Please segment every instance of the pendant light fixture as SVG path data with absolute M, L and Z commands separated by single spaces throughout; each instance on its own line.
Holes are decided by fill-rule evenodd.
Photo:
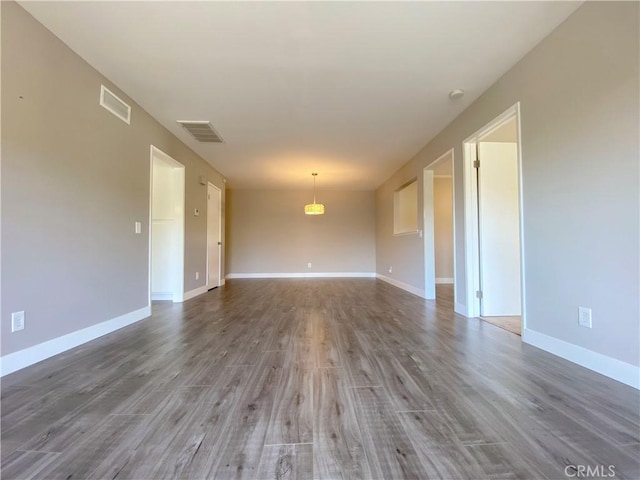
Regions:
M 316 179 L 317 173 L 312 173 L 314 184 L 314 188 L 313 203 L 305 205 L 304 212 L 305 210 L 305 215 L 323 215 L 325 209 L 323 204 L 316 203 Z

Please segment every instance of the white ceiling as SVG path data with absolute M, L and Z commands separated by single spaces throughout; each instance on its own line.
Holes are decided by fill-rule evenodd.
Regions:
M 140 104 L 147 111 L 227 177 L 230 188 L 310 188 L 310 172 L 318 171 L 318 189 L 372 189 L 378 186 L 579 6 L 580 2 L 276 2 L 173 2 L 20 2 L 25 9 Z M 210 120 L 227 144 L 201 144 L 192 139 L 175 120 Z M 447 93 L 457 87 L 467 91 L 462 100 L 450 101 Z

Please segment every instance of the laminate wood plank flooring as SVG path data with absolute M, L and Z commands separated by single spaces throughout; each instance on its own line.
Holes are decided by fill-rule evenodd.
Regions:
M 280 370 L 275 389 L 275 396 L 271 413 L 270 413 L 265 441 L 265 445 L 298 444 L 313 443 L 313 371 L 303 365 L 295 364 Z
M 356 479 L 373 479 L 362 442 L 362 436 L 355 409 L 354 393 L 343 368 L 320 368 L 315 371 L 313 412 L 314 411 L 313 437 L 314 455 L 314 478 L 323 479 L 343 478 Z
M 264 447 L 256 475 L 256 478 L 271 478 L 281 480 L 293 480 L 313 477 L 313 446 L 310 444 L 286 444 L 284 445 L 269 445 Z
M 452 286 L 437 285 L 437 299 L 429 302 L 375 279 L 240 279 L 181 304 L 155 301 L 149 318 L 1 379 L 1 478 L 6 479 L 282 479 L 561 479 L 572 466 L 614 467 L 616 479 L 640 479 L 640 392 L 523 343 L 519 337 L 479 319 L 468 319 L 454 314 Z
M 356 413 L 359 422 L 366 454 L 373 473 L 372 477 L 381 479 L 410 478 L 429 478 L 413 446 L 408 432 L 403 428 L 398 414 L 394 411 L 392 403 L 387 397 L 385 389 L 381 387 L 362 387 L 354 389 L 354 395 L 356 399 Z

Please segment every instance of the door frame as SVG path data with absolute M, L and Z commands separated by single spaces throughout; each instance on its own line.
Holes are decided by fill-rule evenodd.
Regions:
M 205 285 L 207 290 L 221 286 L 223 284 L 222 273 L 222 190 L 211 182 L 208 182 L 207 189 L 207 194 L 208 196 L 209 187 L 212 187 L 218 191 L 219 198 L 218 207 L 218 236 L 219 240 L 218 249 L 218 285 L 210 286 L 209 283 L 210 276 L 209 275 L 209 239 L 208 212 L 209 200 L 207 197 L 207 248 L 206 271 L 206 280 Z
M 479 290 L 480 280 L 480 271 L 478 217 L 477 188 L 473 163 L 476 159 L 476 145 L 480 139 L 499 128 L 508 121 L 515 117 L 517 129 L 518 196 L 519 210 L 520 262 L 521 310 L 522 332 L 525 332 L 526 322 L 525 267 L 524 222 L 523 203 L 521 121 L 520 110 L 520 103 L 518 102 L 468 137 L 463 142 L 463 174 L 464 196 L 465 248 L 465 279 L 467 302 L 467 317 L 480 317 L 480 301 L 475 294 Z
M 435 234 L 433 226 L 434 218 L 434 206 L 433 202 L 428 202 L 427 191 L 427 183 L 435 178 L 433 174 L 431 180 L 428 178 L 433 167 L 450 155 L 452 163 L 452 196 L 453 214 L 452 218 L 453 226 L 453 264 L 454 298 L 454 305 L 457 305 L 456 294 L 457 290 L 456 257 L 456 234 L 455 217 L 456 213 L 455 196 L 455 157 L 454 148 L 451 148 L 431 162 L 423 168 L 423 229 L 425 290 L 424 299 L 435 299 L 435 287 L 436 283 L 435 270 Z M 428 260 L 430 260 L 433 267 L 429 267 Z
M 181 170 L 181 177 L 178 181 L 178 190 L 175 205 L 178 212 L 178 216 L 175 227 L 176 243 L 174 250 L 176 262 L 174 266 L 173 290 L 172 301 L 176 303 L 184 302 L 184 276 L 185 236 L 185 166 L 152 144 L 150 150 L 149 189 L 149 226 L 148 233 L 149 237 L 148 248 L 148 296 L 149 306 L 151 306 L 152 296 L 152 245 L 153 207 L 153 169 L 154 157 L 158 157 L 169 163 L 173 164 L 175 168 Z

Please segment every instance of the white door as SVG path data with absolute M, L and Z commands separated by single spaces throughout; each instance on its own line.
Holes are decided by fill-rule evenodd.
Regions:
M 481 309 L 481 316 L 515 316 L 521 314 L 520 255 L 517 143 L 502 143 L 482 142 L 477 145 L 480 162 L 478 172 L 479 234 Z
M 221 191 L 210 183 L 208 184 L 207 219 L 207 288 L 211 289 L 220 286 L 220 270 L 221 248 Z

